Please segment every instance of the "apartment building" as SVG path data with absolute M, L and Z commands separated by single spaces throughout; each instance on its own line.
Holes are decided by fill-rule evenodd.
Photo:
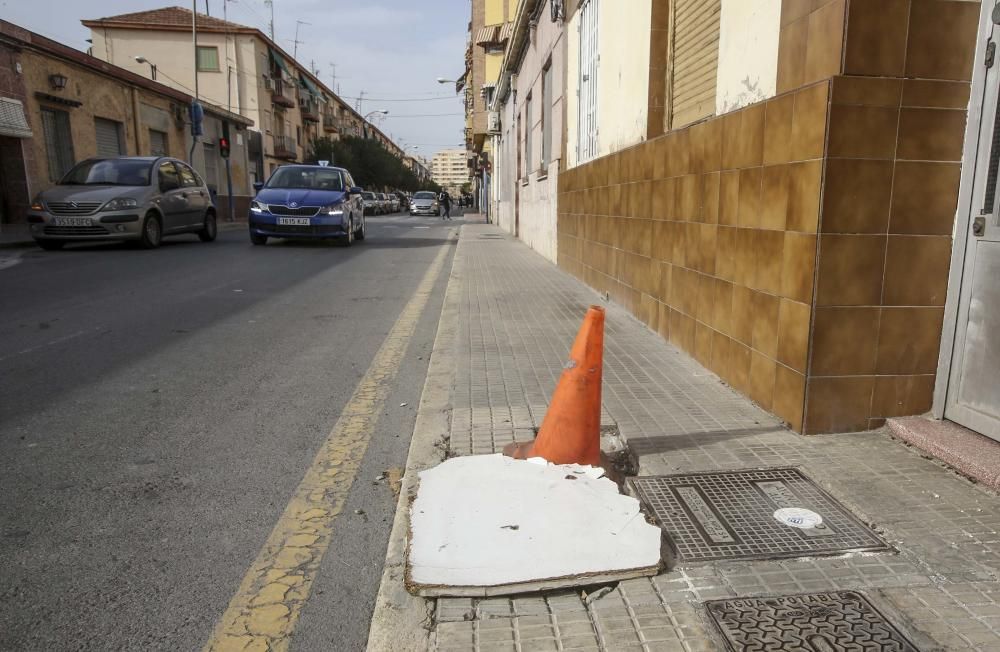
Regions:
M 189 108 L 192 96 L 117 67 L 5 21 L 0 21 L 0 225 L 24 225 L 27 209 L 36 194 L 54 184 L 79 161 L 96 156 L 139 155 L 169 155 L 188 160 L 218 194 L 217 205 L 221 217 L 229 214 L 224 181 L 225 162 L 216 148 L 191 148 Z M 214 143 L 227 122 L 230 130 L 231 151 L 229 160 L 233 174 L 234 209 L 246 208 L 252 192 L 248 176 L 250 119 L 205 102 L 204 143 Z
M 166 7 L 157 9 L 82 21 L 83 25 L 91 29 L 93 55 L 109 62 L 179 89 L 192 94 L 197 74 L 199 96 L 253 120 L 260 137 L 254 143 L 252 155 L 256 163 L 251 173 L 255 180 L 265 179 L 279 164 L 306 160 L 312 142 L 321 137 L 338 138 L 342 135 L 374 137 L 398 155 L 403 154 L 390 139 L 334 93 L 307 67 L 298 62 L 258 29 L 200 14 L 195 18 L 190 10 L 178 7 Z M 197 20 L 198 44 L 192 44 L 192 23 Z
M 454 196 L 458 196 L 463 186 L 470 183 L 470 171 L 467 165 L 465 149 L 444 149 L 434 154 L 431 161 L 431 176 L 432 180 Z
M 737 389 L 805 434 L 873 429 L 895 416 L 932 412 L 1000 439 L 1000 395 L 987 379 L 1000 375 L 1000 355 L 984 334 L 1000 330 L 1000 295 L 986 278 L 998 266 L 996 92 L 997 69 L 985 49 L 996 37 L 990 3 L 931 0 L 888 2 L 768 0 L 635 0 L 627 13 L 611 0 L 575 0 L 567 3 L 566 160 L 559 179 L 558 264 L 619 303 Z

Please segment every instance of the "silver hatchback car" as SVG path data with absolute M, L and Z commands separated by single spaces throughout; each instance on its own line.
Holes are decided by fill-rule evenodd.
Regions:
M 216 212 L 209 190 L 200 176 L 187 163 L 167 157 L 118 157 L 89 159 L 77 164 L 57 185 L 37 195 L 27 215 L 31 234 L 41 248 L 53 250 L 73 241 L 136 240 L 145 248 L 156 248 L 165 236 L 194 232 L 204 242 L 214 241 L 217 233 Z

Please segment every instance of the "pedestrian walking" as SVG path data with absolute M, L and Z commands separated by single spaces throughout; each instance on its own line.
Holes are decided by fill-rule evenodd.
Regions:
M 451 199 L 449 194 L 445 190 L 441 194 L 440 199 L 441 203 L 444 207 L 445 213 L 443 220 L 452 220 L 450 213 L 451 209 Z

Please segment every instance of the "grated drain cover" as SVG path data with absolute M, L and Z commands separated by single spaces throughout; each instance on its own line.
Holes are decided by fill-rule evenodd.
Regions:
M 793 467 L 769 469 L 638 477 L 629 480 L 647 509 L 673 541 L 680 562 L 798 557 L 861 551 L 883 551 L 892 549 L 836 500 Z M 807 527 L 779 521 L 778 517 L 794 510 L 788 508 L 805 509 L 821 517 L 817 526 Z
M 757 598 L 740 598 L 706 602 L 709 614 L 725 638 L 729 650 L 736 652 L 751 652 L 771 650 L 795 650 L 823 652 L 883 652 L 918 652 L 916 647 L 861 594 L 853 591 L 836 592 L 792 596 Z

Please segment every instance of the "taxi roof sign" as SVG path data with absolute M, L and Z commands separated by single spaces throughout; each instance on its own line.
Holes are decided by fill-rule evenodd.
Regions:
M 318 164 L 323 167 L 327 167 L 329 165 L 329 161 L 327 160 L 320 160 L 319 159 Z

